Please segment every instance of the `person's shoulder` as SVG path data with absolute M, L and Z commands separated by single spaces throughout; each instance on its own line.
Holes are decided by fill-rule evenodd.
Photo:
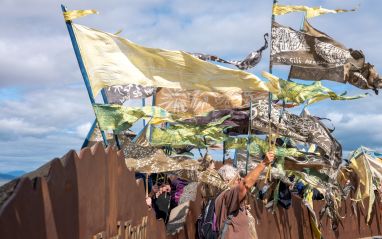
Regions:
M 219 194 L 216 198 L 215 201 L 218 200 L 220 200 L 229 195 L 238 191 L 239 191 L 239 185 L 236 186 L 231 188 L 226 189 Z

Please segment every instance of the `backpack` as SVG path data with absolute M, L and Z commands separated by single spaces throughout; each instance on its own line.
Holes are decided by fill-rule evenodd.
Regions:
M 197 222 L 197 233 L 198 239 L 214 239 L 218 238 L 218 233 L 216 229 L 216 225 L 215 204 L 215 199 L 210 199 L 203 208 L 202 211 L 201 215 L 198 217 Z

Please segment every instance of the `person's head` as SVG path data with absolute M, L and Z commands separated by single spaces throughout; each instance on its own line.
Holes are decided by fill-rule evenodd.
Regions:
M 231 165 L 227 164 L 224 164 L 218 171 L 219 174 L 227 185 L 231 187 L 234 186 L 236 186 L 240 181 L 240 175 L 238 170 Z
M 170 192 L 171 190 L 171 189 L 170 185 L 166 184 L 162 184 L 160 188 L 160 192 L 162 193 L 166 192 Z

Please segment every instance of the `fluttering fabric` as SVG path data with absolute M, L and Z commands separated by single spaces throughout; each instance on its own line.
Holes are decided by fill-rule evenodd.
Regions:
M 330 80 L 345 83 L 349 83 L 361 89 L 371 89 L 376 90 L 382 87 L 382 80 L 379 76 L 375 68 L 370 64 L 365 62 L 365 58 L 362 52 L 348 49 L 324 33 L 314 29 L 305 19 L 303 31 L 297 31 L 291 28 L 283 26 L 275 22 L 273 24 L 271 50 L 271 60 L 273 64 L 292 65 L 290 76 L 292 78 L 307 80 Z
M 373 184 L 373 172 L 369 161 L 370 155 L 368 155 L 362 147 L 355 151 L 350 157 L 350 164 L 349 166 L 359 178 L 359 184 L 356 190 L 354 199 L 358 201 L 368 199 L 368 205 L 367 222 L 369 222 L 371 218 L 371 214 L 373 206 L 375 199 Z
M 124 147 L 125 162 L 128 168 L 131 168 L 138 172 L 145 173 L 156 173 L 169 172 L 181 170 L 188 170 L 193 171 L 197 170 L 200 166 L 198 161 L 183 158 L 179 159 L 169 157 L 160 149 L 155 148 L 151 146 L 141 146 L 137 144 L 130 142 L 125 142 Z
M 139 107 L 125 107 L 120 105 L 94 104 L 93 107 L 101 130 L 115 130 L 117 133 L 121 131 L 129 128 L 142 117 L 147 119 L 152 118 L 150 122 L 154 124 L 164 122 L 171 122 L 174 120 L 171 114 L 164 110 L 158 107 L 153 106 Z
M 294 82 L 283 80 L 267 72 L 263 72 L 262 74 L 265 78 L 270 79 L 278 80 L 280 87 L 280 92 L 275 95 L 277 100 L 284 100 L 287 102 L 293 102 L 297 104 L 301 104 L 305 102 L 308 105 L 315 103 L 319 101 L 327 99 L 336 100 L 352 100 L 361 98 L 366 96 L 367 94 L 360 95 L 356 96 L 345 96 L 346 92 L 340 95 L 338 95 L 330 89 L 322 85 L 319 81 L 314 83 L 310 85 L 299 84 Z
M 179 124 L 172 125 L 165 129 L 154 127 L 151 131 L 150 136 L 151 140 L 150 144 L 154 146 L 163 146 L 170 145 L 175 148 L 178 147 L 183 147 L 188 145 L 205 148 L 210 144 L 214 144 L 216 142 L 222 142 L 226 137 L 223 130 L 227 127 L 222 126 L 222 123 L 230 116 L 227 116 L 212 122 L 211 122 L 206 125 Z
M 266 133 L 269 133 L 269 126 L 271 129 L 272 133 L 291 138 L 303 142 L 314 144 L 318 146 L 320 152 L 325 156 L 325 160 L 332 166 L 336 168 L 341 162 L 342 152 L 342 148 L 338 141 L 332 136 L 330 131 L 318 118 L 305 114 L 300 116 L 286 112 L 282 112 L 281 107 L 272 103 L 271 122 L 269 122 L 268 109 L 268 102 L 265 100 L 260 100 L 253 103 L 252 108 L 252 129 Z M 226 131 L 230 136 L 239 133 L 248 132 L 248 121 L 249 115 L 248 110 L 216 110 L 204 116 L 195 117 L 191 119 L 182 120 L 191 124 L 205 126 L 207 123 L 225 116 L 230 116 L 221 123 L 220 127 L 227 127 Z
M 350 53 L 348 49 L 325 34 L 315 29 L 305 20 L 304 23 L 304 31 L 297 31 L 289 27 L 281 25 L 276 22 L 273 22 L 271 45 L 271 60 L 273 64 L 290 65 L 297 65 L 303 67 L 315 67 L 332 68 L 344 65 L 351 57 Z
M 181 51 L 173 51 L 153 48 L 149 48 L 138 45 L 128 40 L 115 35 L 72 23 L 75 34 L 94 95 L 97 95 L 102 88 L 118 85 L 135 84 L 143 86 L 161 87 L 198 90 L 221 92 L 225 92 L 234 90 L 241 91 L 261 90 L 264 91 L 278 91 L 273 86 L 262 81 L 254 75 L 243 71 L 230 69 L 200 60 L 189 54 Z
M 151 87 L 144 87 L 139 85 L 133 84 L 129 84 L 127 85 L 119 85 L 115 86 L 107 87 L 105 91 L 108 99 L 108 103 L 111 104 L 123 104 L 125 101 L 133 99 L 138 99 L 145 98 L 149 97 L 153 95 L 156 89 L 157 88 Z
M 133 169 L 137 172 L 146 173 L 159 173 L 176 171 L 181 170 L 197 170 L 200 164 L 195 160 L 190 159 L 178 160 L 173 159 L 165 155 L 165 154 L 162 150 L 158 150 L 157 152 L 150 157 L 146 158 L 135 159 L 131 158 L 126 158 L 125 161 L 127 168 Z
M 70 21 L 78 18 L 87 16 L 88 15 L 94 14 L 98 14 L 98 11 L 94 10 L 71 10 L 73 11 L 69 11 L 63 12 L 64 17 L 65 21 Z
M 270 148 L 268 142 L 257 137 L 251 137 L 250 140 L 249 151 L 252 156 L 259 157 L 270 151 Z M 276 157 L 304 157 L 305 155 L 304 153 L 299 151 L 295 148 L 274 147 L 276 148 L 273 149 Z M 229 137 L 229 138 L 225 140 L 226 149 L 245 149 L 247 148 L 248 138 Z
M 162 88 L 156 92 L 155 105 L 161 107 L 169 112 L 189 116 L 201 115 L 208 112 L 218 109 L 225 109 L 240 108 L 248 106 L 251 99 L 253 101 L 263 99 L 267 99 L 269 93 L 262 91 L 245 92 L 237 91 L 228 91 L 223 93 L 202 91 L 198 90 L 189 90 Z
M 273 7 L 273 14 L 276 15 L 282 15 L 287 14 L 293 12 L 305 12 L 306 14 L 306 18 L 311 18 L 330 13 L 341 13 L 354 11 L 357 9 L 344 10 L 346 9 L 333 9 L 335 10 L 318 7 L 311 7 L 299 5 L 284 5 L 274 4 Z
M 253 104 L 252 111 L 252 128 L 267 133 L 269 132 L 269 128 L 270 126 L 273 133 L 277 133 L 281 136 L 289 137 L 299 141 L 315 144 L 322 150 L 328 161 L 335 169 L 342 162 L 342 148 L 340 144 L 331 134 L 330 130 L 321 122 L 316 118 L 307 114 L 300 116 L 292 114 L 288 112 L 281 112 L 280 107 L 276 105 L 272 104 L 271 118 L 269 123 L 269 107 L 267 101 L 258 101 Z
M 202 60 L 207 61 L 213 61 L 233 65 L 242 70 L 246 70 L 255 67 L 261 60 L 263 51 L 268 48 L 268 33 L 264 34 L 264 36 L 265 44 L 259 49 L 250 53 L 245 59 L 239 61 L 235 60 L 225 60 L 217 56 L 200 53 L 189 53 L 192 55 Z

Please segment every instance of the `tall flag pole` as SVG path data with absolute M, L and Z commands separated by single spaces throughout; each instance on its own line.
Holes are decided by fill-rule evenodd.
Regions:
M 89 143 L 91 137 L 97 125 L 97 120 L 94 120 L 92 125 L 84 141 L 82 147 L 81 145 L 81 149 L 87 147 Z
M 273 25 L 275 21 L 275 15 L 273 10 L 275 6 L 278 2 L 278 0 L 274 0 L 273 2 L 272 11 L 271 26 L 270 39 L 271 43 L 270 46 L 270 50 L 269 69 L 269 73 L 273 74 L 273 65 L 271 56 L 272 52 L 272 43 L 273 45 L 272 38 L 273 37 L 272 35 Z M 268 99 L 268 103 L 269 107 L 268 108 L 269 124 L 271 124 L 271 120 L 272 104 L 272 94 L 273 93 L 269 92 Z M 272 131 L 270 126 L 269 129 L 269 147 L 271 143 L 271 135 Z
M 273 93 L 269 92 L 268 99 L 268 113 L 269 125 L 268 140 L 269 150 L 273 150 L 272 145 L 272 127 L 271 123 L 272 105 L 272 94 Z M 275 6 L 278 2 L 278 0 L 274 0 L 273 2 L 272 9 L 271 27 L 270 38 L 270 42 L 271 42 L 270 46 L 270 50 L 269 69 L 269 73 L 273 74 L 273 66 L 271 54 L 272 54 L 272 49 L 273 41 L 272 37 L 273 26 L 275 21 L 275 17 L 274 10 Z M 270 175 L 271 169 L 271 163 L 268 167 L 267 174 L 265 175 Z M 266 181 L 267 182 L 268 177 L 266 176 L 265 182 Z
M 75 53 L 79 66 L 88 94 L 90 101 L 92 105 L 95 104 L 95 101 L 93 93 L 91 89 L 90 83 L 89 80 L 88 75 L 85 68 L 78 45 L 77 40 L 76 40 L 72 26 L 72 23 L 69 19 L 65 21 L 68 31 L 72 44 Z M 106 147 L 108 146 L 107 138 L 106 137 L 105 132 L 101 130 L 103 141 Z M 61 6 L 63 12 L 67 12 L 66 6 L 62 5 Z
M 250 101 L 249 116 L 248 130 L 247 139 L 247 146 L 246 163 L 246 175 L 248 172 L 248 167 L 250 155 L 251 132 L 252 120 L 252 96 Z

